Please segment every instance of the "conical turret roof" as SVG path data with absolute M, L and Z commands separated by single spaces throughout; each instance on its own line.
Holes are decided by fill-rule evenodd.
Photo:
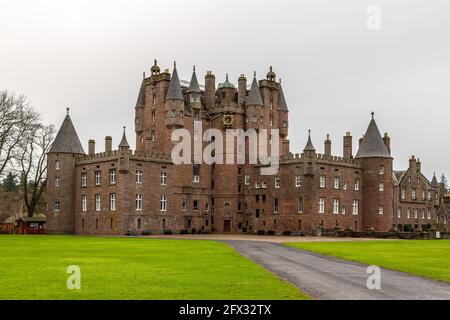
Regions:
M 184 100 L 178 75 L 176 67 L 176 65 L 174 62 L 174 67 L 171 79 L 166 97 L 166 100 Z
M 355 157 L 356 158 L 374 158 L 372 157 L 381 158 L 392 158 L 384 142 L 379 130 L 373 117 L 373 112 L 372 114 L 372 118 L 362 141 L 359 149 Z
M 126 127 L 122 128 L 124 129 L 122 138 L 120 143 L 118 147 L 121 148 L 130 148 L 130 147 L 127 141 L 126 134 L 125 129 L 126 131 Z
M 193 72 L 189 87 L 188 91 L 190 92 L 201 93 L 201 91 L 198 82 L 195 69 L 195 65 L 193 68 Z
M 258 84 L 256 78 L 256 72 L 255 72 L 251 88 L 249 92 L 246 104 L 247 105 L 263 106 L 263 101 L 260 92 Z
M 434 174 L 431 182 L 431 186 L 436 187 L 438 186 L 438 183 L 435 172 Z
M 143 79 L 141 83 L 137 100 L 135 108 L 141 108 L 145 107 L 145 79 Z
M 303 151 L 311 151 L 315 152 L 316 150 L 312 143 L 310 132 L 310 129 L 308 132 L 308 140 L 306 145 Z
M 66 153 L 81 154 L 85 154 L 85 153 L 79 139 L 73 124 L 69 115 L 69 109 L 67 109 L 67 114 L 55 138 L 49 151 L 49 153 Z
M 278 110 L 281 111 L 288 111 L 288 107 L 286 101 L 281 84 L 280 82 L 279 86 L 278 101 Z

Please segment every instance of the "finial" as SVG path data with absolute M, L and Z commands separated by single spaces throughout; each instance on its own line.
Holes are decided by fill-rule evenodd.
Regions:
M 69 114 L 70 108 L 67 107 L 66 110 L 68 116 Z
M 371 115 L 373 120 L 374 118 L 374 114 L 375 114 L 372 110 Z
M 197 71 L 196 70 L 196 66 L 194 64 L 193 66 L 193 72 Z
M 254 78 L 256 78 L 256 71 L 254 71 Z
M 158 65 L 157 64 L 157 59 L 154 59 L 154 66 Z
M 310 136 L 311 130 L 309 128 L 308 132 L 308 136 Z
M 272 66 L 270 66 L 270 72 L 274 71 L 272 70 Z
M 174 61 L 174 68 L 176 68 L 176 61 Z
M 123 132 L 125 135 L 126 127 L 126 126 L 123 126 Z
M 228 77 L 228 73 L 226 73 L 226 81 L 227 83 L 229 78 Z
M 329 134 L 327 134 L 327 140 L 329 140 Z

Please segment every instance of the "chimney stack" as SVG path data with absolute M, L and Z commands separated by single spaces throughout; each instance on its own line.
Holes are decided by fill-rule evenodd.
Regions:
M 212 73 L 211 71 L 207 71 L 207 73 L 205 77 L 205 102 L 206 106 L 208 109 L 214 106 L 215 100 L 215 90 L 216 92 L 215 83 L 215 77 Z
M 238 80 L 238 105 L 241 106 L 242 106 L 245 100 L 247 92 L 247 80 L 243 73 L 241 75 Z
M 88 141 L 88 154 L 90 155 L 94 155 L 95 153 L 95 140 L 92 140 L 92 139 Z
M 383 139 L 384 143 L 388 150 L 389 154 L 391 154 L 390 139 L 389 135 L 387 134 L 389 133 L 384 133 L 384 135 Z
M 324 143 L 324 154 L 327 156 L 331 156 L 331 147 L 332 143 L 330 139 L 329 138 L 329 134 L 327 134 L 327 137 Z
M 112 137 L 110 136 L 106 136 L 105 139 L 105 152 L 111 152 L 112 150 Z
M 343 139 L 343 157 L 346 159 L 350 159 L 353 157 L 352 152 L 352 137 L 350 133 L 351 132 L 346 132 L 346 134 Z

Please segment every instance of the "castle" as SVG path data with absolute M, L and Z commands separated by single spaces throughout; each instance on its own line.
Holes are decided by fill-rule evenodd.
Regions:
M 302 154 L 290 152 L 288 136 L 288 105 L 280 83 L 271 67 L 265 79 L 257 81 L 255 73 L 249 87 L 245 75 L 238 77 L 237 88 L 227 79 L 216 87 L 216 79 L 212 72 L 208 71 L 201 89 L 194 68 L 190 83 L 180 81 L 175 64 L 172 74 L 167 70 L 162 73 L 155 60 L 149 77 L 144 76 L 138 95 L 135 112 L 136 151 L 130 150 L 125 131 L 116 151 L 112 149 L 112 137 L 106 137 L 104 151 L 96 154 L 94 140 L 88 142 L 88 155 L 84 151 L 68 112 L 48 154 L 47 232 L 51 233 L 108 235 L 215 232 L 237 232 L 263 234 L 315 233 L 319 230 L 340 229 L 389 231 L 394 228 L 401 230 L 428 229 L 434 224 L 448 230 L 448 205 L 444 204 L 444 189 L 434 176 L 431 182 L 421 173 L 421 162 L 413 156 L 409 162 L 409 168 L 404 171 L 394 171 L 389 135 L 380 133 L 373 114 L 365 134 L 359 141 L 358 151 L 354 155 L 352 136 L 347 132 L 343 138 L 343 153 L 340 157 L 331 154 L 331 141 L 328 136 L 324 143 L 324 154 L 317 153 L 310 135 Z M 280 166 L 277 175 L 261 175 L 262 164 L 174 164 L 170 156 L 175 143 L 170 140 L 174 130 L 183 128 L 190 132 L 194 140 L 200 139 L 206 147 L 207 142 L 197 135 L 194 123 L 223 132 L 228 129 L 255 129 L 258 133 L 263 129 L 278 129 L 278 139 L 269 138 L 269 149 L 273 148 L 272 143 L 278 143 Z M 247 141 L 244 149 L 247 155 L 250 146 Z

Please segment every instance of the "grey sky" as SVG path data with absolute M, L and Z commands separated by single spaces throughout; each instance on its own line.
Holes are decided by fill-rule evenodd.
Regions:
M 123 125 L 127 125 L 128 141 L 134 146 L 134 108 L 143 71 L 148 72 L 155 57 L 162 69 L 170 68 L 176 59 L 180 77 L 189 81 L 194 63 L 201 82 L 206 70 L 213 70 L 218 82 L 222 82 L 227 71 L 234 83 L 242 72 L 250 79 L 255 69 L 259 78 L 263 78 L 270 65 L 282 80 L 285 95 L 290 108 L 290 130 L 291 152 L 301 152 L 306 142 L 307 129 L 312 129 L 313 142 L 318 152 L 323 152 L 323 141 L 328 132 L 333 140 L 333 154 L 342 155 L 342 136 L 349 130 L 354 137 L 354 153 L 357 148 L 357 140 L 365 132 L 373 109 L 380 131 L 391 134 L 395 169 L 407 168 L 408 157 L 413 154 L 421 159 L 424 172 L 430 179 L 433 172 L 450 174 L 448 163 L 450 151 L 446 137 L 450 120 L 450 41 L 450 2 L 446 0 L 421 1 L 391 0 L 376 1 L 354 0 L 339 1 L 309 0 L 238 0 L 216 1 L 207 0 L 115 1 L 0 1 L 0 88 L 27 95 L 37 109 L 43 112 L 46 122 L 60 126 L 67 106 L 71 108 L 71 115 L 83 145 L 87 150 L 87 139 L 94 138 L 97 142 L 97 150 L 103 150 L 103 137 L 112 134 L 114 146 L 119 143 Z M 367 30 L 367 7 L 373 3 L 381 8 L 381 30 Z

